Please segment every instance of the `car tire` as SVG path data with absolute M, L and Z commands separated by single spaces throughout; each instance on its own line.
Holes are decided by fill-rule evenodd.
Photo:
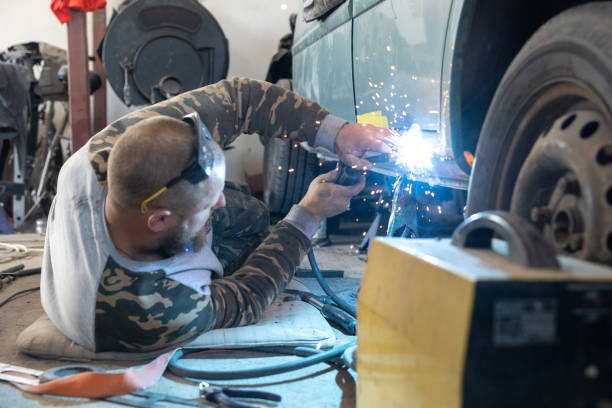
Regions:
M 318 168 L 318 160 L 315 154 L 308 152 L 301 147 L 298 142 L 285 138 L 269 138 L 265 144 L 263 176 L 263 200 L 269 207 L 271 213 L 285 214 L 289 211 L 292 205 L 298 203 L 306 192 L 311 181 L 317 176 Z
M 563 117 L 577 109 L 586 109 L 597 112 L 608 124 L 612 124 L 612 32 L 609 25 L 612 20 L 612 1 L 586 4 L 569 9 L 551 19 L 532 36 L 512 62 L 499 85 L 489 109 L 480 135 L 468 191 L 466 216 L 488 209 L 510 209 L 512 203 L 517 200 L 515 188 L 524 164 L 534 145 Z M 592 150 L 579 148 L 585 162 L 595 160 L 586 154 Z M 607 167 L 601 166 L 597 172 L 610 171 Z M 553 189 L 556 181 L 551 179 L 549 189 Z M 605 242 L 606 237 L 595 238 Z M 585 214 L 591 218 L 598 214 Z M 612 135 L 608 139 L 612 144 Z

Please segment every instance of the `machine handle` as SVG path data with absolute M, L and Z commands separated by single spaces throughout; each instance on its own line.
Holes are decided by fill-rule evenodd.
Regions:
M 535 268 L 560 269 L 555 250 L 544 238 L 539 230 L 529 222 L 521 217 L 504 211 L 495 210 L 476 213 L 468 218 L 460 225 L 455 230 L 452 237 L 452 245 L 464 248 L 491 248 L 493 233 L 497 234 L 508 243 L 508 257 L 510 261 L 526 267 Z

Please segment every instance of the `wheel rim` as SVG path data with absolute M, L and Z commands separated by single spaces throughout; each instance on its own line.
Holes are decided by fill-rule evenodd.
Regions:
M 513 141 L 506 147 L 506 153 L 503 159 L 503 164 L 499 169 L 497 176 L 499 187 L 495 195 L 493 208 L 502 209 L 508 209 L 514 194 L 513 190 L 521 168 L 532 148 L 542 134 L 546 133 L 557 119 L 584 104 L 588 104 L 589 109 L 594 109 L 600 112 L 611 112 L 599 96 L 584 85 L 568 79 L 557 78 L 553 83 L 544 84 L 530 95 L 514 114 L 516 118 L 508 130 L 509 135 L 505 139 Z M 608 123 L 612 122 L 608 115 Z
M 612 263 L 612 130 L 608 112 L 595 103 L 585 101 L 558 117 L 539 137 L 531 150 L 520 171 L 512 196 L 511 211 L 532 220 L 544 233 L 559 251 L 585 259 L 608 264 Z

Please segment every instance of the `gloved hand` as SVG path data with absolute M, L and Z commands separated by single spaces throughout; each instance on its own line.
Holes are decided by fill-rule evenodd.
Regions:
M 397 132 L 391 129 L 381 128 L 366 124 L 346 124 L 341 128 L 336 137 L 335 142 L 335 150 L 338 155 L 340 160 L 351 167 L 365 170 L 371 168 L 371 163 L 367 160 L 361 158 L 365 152 L 369 151 L 383 153 L 392 153 L 393 138 L 397 136 Z
M 342 186 L 334 183 L 338 176 L 338 169 L 333 171 L 320 175 L 312 181 L 305 195 L 298 204 L 307 210 L 319 221 L 325 218 L 331 217 L 346 211 L 349 205 L 350 199 L 364 188 L 365 184 L 365 176 L 362 176 L 360 183 L 350 186 Z

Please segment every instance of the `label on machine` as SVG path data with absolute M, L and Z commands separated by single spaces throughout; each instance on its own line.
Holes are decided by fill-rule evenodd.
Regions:
M 530 298 L 526 299 L 501 299 L 494 302 L 493 309 L 493 342 L 495 346 L 521 346 L 533 344 L 539 344 L 554 343 L 556 339 L 557 325 L 557 300 L 550 298 Z

